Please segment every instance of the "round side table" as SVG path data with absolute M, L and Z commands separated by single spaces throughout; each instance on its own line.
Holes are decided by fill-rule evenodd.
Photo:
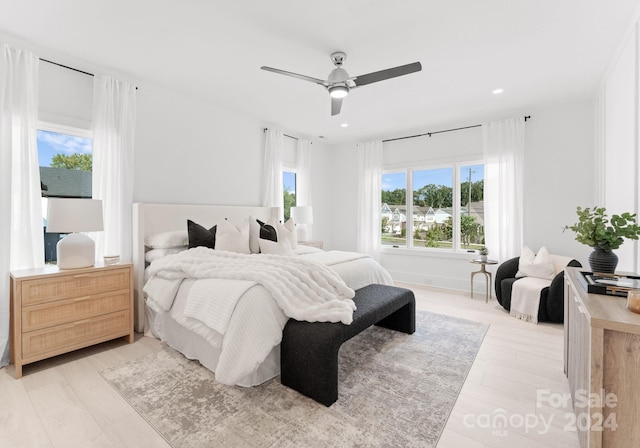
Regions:
M 495 260 L 488 260 L 474 259 L 468 261 L 471 263 L 480 265 L 480 270 L 471 273 L 471 298 L 473 298 L 473 282 L 475 274 L 484 274 L 486 281 L 486 294 L 485 303 L 487 303 L 491 296 L 492 273 L 486 270 L 486 265 L 494 265 L 499 263 Z

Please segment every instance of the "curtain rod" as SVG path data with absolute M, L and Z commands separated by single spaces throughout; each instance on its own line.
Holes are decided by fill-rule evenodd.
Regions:
M 95 75 L 94 74 L 71 67 L 55 62 L 43 58 L 39 58 L 41 62 L 42 61 L 45 62 L 61 67 L 74 71 L 90 76 L 94 77 Z
M 382 140 L 383 143 L 405 139 L 420 137 L 424 136 L 428 136 L 430 137 L 435 134 L 450 132 L 455 131 L 468 129 L 473 128 L 480 127 L 483 125 L 479 124 L 478 125 L 474 125 L 463 127 L 444 130 L 438 131 L 430 132 L 408 136 Z M 524 118 L 525 122 L 531 118 L 531 116 L 525 116 Z
M 67 69 L 93 77 L 95 77 L 96 76 L 92 73 L 88 72 L 78 69 L 49 60 L 43 58 L 39 58 L 39 60 L 48 63 Z M 136 85 L 136 90 L 138 90 L 138 88 Z
M 297 137 L 292 136 L 287 134 L 283 134 L 284 137 L 287 137 L 295 140 L 299 140 L 299 138 Z M 263 132 L 265 132 L 269 129 L 267 128 L 263 128 Z M 314 143 L 310 141 L 309 143 L 312 144 Z

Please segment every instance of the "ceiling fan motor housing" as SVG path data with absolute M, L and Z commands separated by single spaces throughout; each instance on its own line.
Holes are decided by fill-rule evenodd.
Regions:
M 333 69 L 330 73 L 328 77 L 328 83 L 331 84 L 339 83 L 344 82 L 349 79 L 349 75 L 346 70 L 340 67 Z

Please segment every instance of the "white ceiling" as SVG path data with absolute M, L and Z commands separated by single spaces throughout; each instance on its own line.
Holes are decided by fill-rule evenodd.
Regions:
M 539 104 L 592 96 L 634 16 L 640 0 L 327 0 L 316 2 L 297 0 L 0 0 L 0 34 L 55 52 L 63 59 L 114 70 L 135 80 L 142 89 L 153 86 L 166 88 L 258 119 L 297 134 L 312 137 L 325 136 L 330 143 L 397 136 L 412 130 L 434 131 L 436 125 L 464 123 Z M 328 56 L 337 49 L 348 53 L 344 68 L 354 76 L 420 60 L 423 71 L 355 89 L 344 101 L 341 115 L 331 118 L 329 95 L 321 86 L 259 70 L 263 64 L 325 80 L 333 66 Z M 503 88 L 503 95 L 492 95 L 492 89 Z

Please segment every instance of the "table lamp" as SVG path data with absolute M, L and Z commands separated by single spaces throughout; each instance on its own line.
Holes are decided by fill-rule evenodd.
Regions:
M 298 227 L 298 239 L 301 241 L 309 241 L 311 236 L 308 230 L 308 225 L 313 223 L 313 210 L 311 206 L 298 206 L 296 207 L 291 207 L 290 212 L 291 212 L 291 216 Z
M 87 199 L 49 198 L 47 213 L 47 233 L 70 233 L 57 243 L 57 266 L 61 269 L 73 269 L 93 266 L 95 262 L 95 243 L 91 238 L 81 232 L 103 231 L 103 212 L 101 200 Z

